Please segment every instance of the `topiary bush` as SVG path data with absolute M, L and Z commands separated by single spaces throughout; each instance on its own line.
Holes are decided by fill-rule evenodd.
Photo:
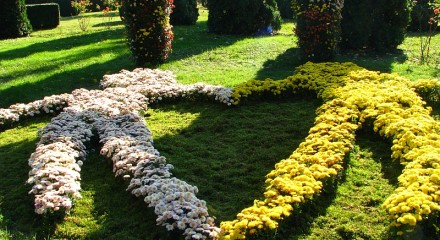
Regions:
M 56 28 L 60 23 L 60 16 L 59 5 L 56 3 L 47 3 L 45 4 L 36 4 L 26 5 L 27 9 L 27 15 L 34 30 L 35 29 L 49 29 Z
M 124 12 L 123 11 L 124 21 L 127 32 L 128 44 L 137 65 L 138 66 L 148 66 L 153 67 L 167 60 L 172 48 L 173 33 L 170 23 L 170 15 L 173 4 L 173 0 L 123 0 Z
M 195 24 L 199 16 L 197 4 L 197 0 L 174 0 L 174 7 L 172 12 L 170 16 L 170 20 L 172 25 L 191 25 Z
M 2 0 L 0 4 L 0 39 L 15 38 L 27 36 L 31 33 L 32 27 L 27 17 L 26 12 L 26 6 L 24 0 Z
M 294 15 L 292 0 L 276 0 L 278 8 L 279 11 L 282 18 L 285 19 L 293 19 Z
M 317 0 L 313 1 L 307 0 L 297 0 L 294 6 L 294 9 L 297 14 L 297 22 L 295 32 L 298 38 L 298 45 L 300 49 L 301 57 L 303 60 L 316 62 L 327 61 L 331 60 L 335 57 L 340 37 L 341 28 L 340 27 L 342 15 L 341 16 L 344 0 Z
M 269 26 L 275 31 L 281 29 L 281 17 L 276 4 L 276 0 L 209 0 L 208 5 L 209 12 L 208 19 L 208 28 L 210 32 L 222 34 L 245 34 L 247 35 L 256 33 L 260 30 L 265 29 Z
M 345 0 L 345 5 L 342 14 L 343 16 L 341 26 L 342 30 L 341 37 L 341 47 L 345 49 L 370 49 L 380 53 L 392 51 L 396 49 L 399 44 L 403 42 L 406 29 L 409 23 L 410 7 L 408 0 L 386 0 L 382 1 L 368 0 L 358 1 L 360 0 Z

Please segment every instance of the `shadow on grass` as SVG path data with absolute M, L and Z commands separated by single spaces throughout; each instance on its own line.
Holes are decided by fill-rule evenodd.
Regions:
M 199 190 L 199 197 L 207 201 L 210 213 L 217 218 L 217 222 L 234 219 L 237 213 L 253 204 L 254 199 L 262 199 L 265 186 L 265 175 L 269 173 L 277 162 L 288 157 L 304 139 L 313 123 L 315 114 L 315 109 L 320 105 L 320 101 L 309 99 L 295 99 L 297 100 L 259 102 L 251 103 L 235 108 L 227 108 L 223 106 L 207 104 L 174 104 L 158 106 L 161 112 L 165 113 L 164 119 L 172 119 L 186 113 L 201 113 L 187 128 L 175 129 L 173 135 L 165 135 L 154 139 L 156 148 L 175 166 L 174 173 L 177 177 L 197 186 Z M 153 115 L 146 118 L 148 124 L 154 129 L 157 124 L 149 120 Z
M 37 43 L 35 43 L 23 48 L 18 48 L 2 52 L 0 52 L 0 59 L 4 60 L 8 60 L 25 58 L 31 55 L 42 52 L 56 52 L 68 50 L 78 47 L 89 45 L 89 44 L 99 42 L 110 39 L 118 39 L 122 38 L 123 34 L 123 29 L 113 29 L 115 30 L 110 30 L 94 32 L 55 39 L 54 40 L 44 41 Z
M 12 86 L 1 91 L 0 107 L 8 107 L 13 104 L 18 103 L 26 103 L 40 99 L 42 99 L 46 96 L 65 93 L 70 93 L 74 90 L 79 88 L 94 89 L 98 88 L 99 82 L 105 74 L 110 74 L 118 72 L 122 69 L 132 68 L 134 65 L 128 60 L 129 56 L 121 53 L 121 56 L 110 61 L 95 63 L 79 69 L 62 71 L 51 76 L 37 83 L 25 83 L 18 86 Z M 72 59 L 71 61 L 81 61 L 81 56 L 76 56 L 76 59 Z M 93 55 L 93 51 L 89 53 L 85 55 Z
M 174 240 L 179 239 L 179 233 L 174 232 L 170 233 L 163 227 L 157 227 L 155 221 L 157 217 L 152 208 L 149 208 L 142 198 L 137 198 L 125 190 L 129 183 L 119 178 L 115 178 L 112 169 L 111 160 L 103 157 L 96 153 L 91 153 L 88 157 L 82 171 L 82 185 L 83 191 L 91 191 L 93 195 L 92 199 L 93 203 L 92 209 L 85 209 L 85 211 L 90 211 L 99 226 L 97 230 L 91 231 L 81 238 L 88 239 L 125 239 L 129 240 L 144 239 L 149 239 L 153 240 L 157 239 L 170 240 Z M 76 230 L 79 232 L 85 231 L 79 226 Z M 81 208 L 77 212 L 84 212 Z M 88 206 L 77 206 L 83 208 Z M 82 218 L 77 215 L 76 217 Z
M 264 80 L 268 78 L 276 80 L 281 80 L 293 75 L 295 68 L 299 66 L 305 62 L 300 59 L 299 50 L 298 48 L 292 48 L 287 50 L 283 54 L 278 55 L 276 59 L 266 61 L 264 64 L 262 69 L 257 73 L 256 78 L 260 80 Z
M 402 63 L 406 61 L 406 55 L 400 50 L 396 50 L 395 52 L 386 54 L 379 55 L 371 53 L 355 52 L 348 52 L 337 55 L 335 61 L 342 62 L 352 62 L 369 70 L 374 70 L 384 72 L 391 72 L 393 63 L 397 62 Z M 295 68 L 305 63 L 305 61 L 301 59 L 299 48 L 292 48 L 279 55 L 276 59 L 272 59 L 265 62 L 262 69 L 257 74 L 256 79 L 263 80 L 268 78 L 276 80 L 284 79 L 293 75 Z
M 35 149 L 35 143 L 39 140 L 35 138 L 31 139 L 29 138 L 24 140 L 10 143 L 2 146 L 0 150 L 0 211 L 2 218 L 0 227 L 7 230 L 10 234 L 11 239 L 29 239 L 34 236 L 39 240 L 51 235 L 55 229 L 55 224 L 63 219 L 63 214 L 57 213 L 50 216 L 42 216 L 34 213 L 34 204 L 33 195 L 27 194 L 31 189 L 31 185 L 25 184 L 28 177 L 29 166 L 27 161 L 30 155 Z M 25 121 L 17 127 L 24 128 L 28 131 L 37 131 L 36 127 L 30 126 L 41 121 L 48 121 L 48 117 L 36 119 Z
M 110 27 L 115 26 L 124 25 L 124 22 L 120 21 L 122 20 L 116 21 L 109 20 L 105 21 L 105 19 L 103 23 L 94 24 L 93 27 Z
M 264 177 L 278 161 L 289 156 L 304 138 L 313 123 L 314 113 L 320 102 L 315 100 L 305 100 L 264 102 L 245 105 L 239 108 L 230 108 L 216 104 L 203 104 L 185 103 L 156 105 L 166 114 L 170 114 L 169 118 L 180 119 L 185 113 L 200 114 L 189 126 L 180 128 L 172 135 L 165 135 L 155 139 L 155 147 L 175 166 L 174 175 L 179 178 L 199 187 L 198 197 L 207 201 L 209 210 L 217 218 L 217 222 L 233 219 L 241 209 L 250 205 L 255 198 L 260 198 L 264 189 Z M 155 224 L 156 217 L 151 209 L 140 199 L 125 191 L 127 183 L 120 179 L 114 179 L 110 160 L 102 158 L 95 152 L 90 153 L 81 171 L 83 192 L 93 196 L 84 203 L 78 202 L 69 216 L 58 216 L 40 217 L 33 213 L 33 198 L 27 194 L 31 186 L 22 187 L 28 176 L 27 158 L 35 149 L 36 138 L 30 142 L 19 142 L 2 147 L 2 157 L 1 180 L 7 183 L 11 177 L 13 182 L 1 185 L 2 202 L 1 210 L 7 228 L 12 232 L 19 232 L 42 239 L 46 237 L 60 237 L 64 238 L 77 237 L 83 239 L 155 239 L 170 240 L 183 239 L 181 233 L 169 232 Z M 98 226 L 93 230 L 88 226 L 83 226 L 80 219 L 85 219 L 89 216 Z M 20 190 L 11 195 L 18 186 Z M 154 124 L 146 117 L 149 125 Z M 86 206 L 91 201 L 91 208 Z M 164 123 L 156 122 L 159 126 Z M 70 221 L 66 226 L 65 221 Z M 90 212 L 84 216 L 84 212 Z
M 391 148 L 392 144 L 373 131 L 371 127 L 362 129 L 359 133 L 364 136 L 357 142 L 361 148 L 370 149 L 373 154 L 373 159 L 381 163 L 383 176 L 392 185 L 396 188 L 399 187 L 398 177 L 402 174 L 404 167 L 399 161 L 391 158 L 392 153 Z M 407 233 L 399 239 L 404 240 L 434 240 L 439 239 L 440 235 L 438 228 L 440 224 L 440 218 L 439 214 L 431 214 L 429 218 L 425 218 L 421 223 L 419 223 L 413 232 Z M 396 235 L 390 232 L 387 239 L 393 240 L 396 239 Z
M 2 59 L 9 60 L 21 58 L 25 58 L 33 54 L 47 51 L 56 53 L 58 51 L 68 51 L 76 47 L 85 46 L 110 39 L 122 39 L 116 43 L 108 44 L 103 47 L 92 47 L 87 50 L 64 57 L 57 58 L 56 55 L 47 62 L 43 62 L 36 66 L 30 66 L 25 70 L 14 72 L 13 76 L 2 76 L 2 82 L 6 82 L 18 78 L 45 73 L 53 73 L 52 75 L 35 83 L 25 83 L 5 89 L 0 92 L 0 107 L 4 108 L 16 103 L 25 103 L 40 99 L 46 96 L 55 94 L 68 93 L 78 88 L 85 88 L 90 89 L 99 87 L 99 82 L 104 74 L 109 74 L 118 72 L 122 69 L 134 69 L 135 65 L 123 38 L 122 29 L 110 30 L 75 36 L 32 44 L 28 47 L 1 52 L 0 57 Z M 244 36 L 226 36 L 211 34 L 207 33 L 206 21 L 202 21 L 193 26 L 181 26 L 175 27 L 175 36 L 182 40 L 176 40 L 173 44 L 173 52 L 169 61 L 177 61 L 181 59 L 202 53 L 220 47 L 230 45 Z M 113 53 L 117 57 L 107 62 L 97 62 L 87 66 L 72 69 L 72 65 L 82 65 L 82 61 L 108 53 Z
M 341 50 L 340 54 L 336 57 L 336 61 L 341 62 L 352 62 L 360 66 L 369 70 L 382 72 L 386 73 L 390 73 L 392 70 L 392 64 L 397 62 L 398 63 L 403 63 L 407 60 L 407 56 L 405 54 L 400 48 L 394 51 L 389 53 L 378 54 L 373 52 L 353 51 L 345 50 Z
M 238 35 L 222 35 L 210 33 L 208 31 L 207 25 L 207 21 L 198 21 L 195 25 L 183 26 L 177 26 L 173 27 L 174 39 L 172 44 L 173 46 L 173 51 L 170 55 L 168 62 L 172 62 L 191 57 L 192 56 L 201 54 L 207 51 L 210 51 L 217 48 L 225 47 L 231 45 L 240 40 L 246 38 L 246 36 Z

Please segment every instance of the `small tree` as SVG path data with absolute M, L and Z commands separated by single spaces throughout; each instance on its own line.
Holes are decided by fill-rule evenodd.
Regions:
M 170 16 L 170 20 L 172 25 L 191 25 L 195 24 L 197 20 L 199 15 L 197 5 L 197 0 L 174 0 L 174 7 L 172 12 Z
M 173 4 L 173 0 L 123 0 L 123 10 L 124 22 L 126 27 L 129 47 L 138 66 L 148 66 L 153 67 L 165 61 L 171 51 L 172 47 L 173 34 L 170 23 L 170 15 Z
M 208 19 L 208 28 L 210 32 L 224 34 L 255 34 L 260 30 L 265 29 L 270 26 L 274 30 L 279 30 L 281 27 L 281 17 L 275 0 L 209 0 L 208 3 L 209 14 Z
M 27 36 L 31 33 L 32 29 L 31 25 L 27 17 L 26 13 L 26 9 L 25 0 L 2 0 L 0 4 L 0 39 L 15 38 Z

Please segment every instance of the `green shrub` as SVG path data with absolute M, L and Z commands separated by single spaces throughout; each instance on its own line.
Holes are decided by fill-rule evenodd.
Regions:
M 372 33 L 372 38 L 371 42 L 374 49 L 379 52 L 386 52 L 394 50 L 398 47 L 397 46 L 403 42 L 407 27 L 409 23 L 410 17 L 410 8 L 407 0 L 386 0 L 379 3 L 375 0 L 375 9 L 379 11 L 374 14 L 373 29 L 375 29 Z
M 58 3 L 59 7 L 60 14 L 62 17 L 75 16 L 78 14 L 75 10 L 71 5 L 71 0 L 26 0 L 26 4 L 31 5 L 29 4 L 34 4 L 53 3 Z
M 281 27 L 281 17 L 276 4 L 275 0 L 208 0 L 208 7 L 209 11 L 208 20 L 208 28 L 210 32 L 224 34 L 256 34 L 259 30 L 266 29 L 269 25 L 274 30 L 279 30 Z
M 197 5 L 197 0 L 174 0 L 174 7 L 172 12 L 170 16 L 170 20 L 172 25 L 191 25 L 195 24 L 197 20 L 199 15 Z
M 341 24 L 341 41 L 340 46 L 344 49 L 364 49 L 369 47 L 370 38 L 372 34 L 373 28 L 373 19 L 370 14 L 374 11 L 372 2 L 368 0 L 345 0 L 345 1 L 342 13 L 343 18 Z
M 395 50 L 399 44 L 403 42 L 405 33 L 409 22 L 410 7 L 408 0 L 385 0 L 381 1 L 371 0 L 345 0 L 345 5 L 343 9 L 342 29 L 341 38 L 341 47 L 345 49 L 371 49 L 381 53 Z
M 136 62 L 137 66 L 144 66 L 153 67 L 163 62 L 167 59 L 172 47 L 171 43 L 173 39 L 173 34 L 169 20 L 173 0 L 123 0 L 124 12 L 123 11 L 124 21 L 126 28 L 129 47 Z
M 409 32 L 410 31 L 421 31 L 423 32 L 428 31 L 429 27 L 429 20 L 432 16 L 433 14 L 433 10 L 431 5 L 429 4 L 436 2 L 435 0 L 417 0 L 419 1 L 415 1 L 415 4 L 412 9 L 411 14 L 411 21 L 408 27 Z
M 26 6 L 24 0 L 2 0 L 0 4 L 0 39 L 14 38 L 27 36 L 32 32 L 32 27 L 27 17 L 26 12 Z
M 59 6 L 57 3 L 48 3 L 44 4 L 36 4 L 26 5 L 27 9 L 27 15 L 34 30 L 35 29 L 50 29 L 55 28 L 59 25 L 60 21 L 60 17 Z
M 280 14 L 283 19 L 293 19 L 294 15 L 293 7 L 292 0 L 276 0 L 277 4 Z
M 344 0 L 316 0 L 313 2 L 309 0 L 297 0 L 294 6 L 294 9 L 297 14 L 297 22 L 295 32 L 298 38 L 298 45 L 300 49 L 301 57 L 303 60 L 316 62 L 329 61 L 335 57 L 340 37 L 341 28 L 340 27 L 342 15 L 341 14 Z

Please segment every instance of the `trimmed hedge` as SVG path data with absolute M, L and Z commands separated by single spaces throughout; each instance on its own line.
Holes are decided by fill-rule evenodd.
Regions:
M 197 2 L 196 0 L 174 0 L 174 7 L 170 16 L 170 21 L 172 25 L 193 25 L 195 24 L 197 20 L 199 15 L 198 11 Z
M 16 38 L 28 36 L 32 32 L 32 27 L 27 17 L 26 12 L 26 6 L 24 0 L 2 0 L 0 3 L 0 39 Z
M 282 20 L 276 4 L 275 0 L 208 0 L 208 7 L 209 11 L 208 20 L 208 28 L 210 32 L 221 34 L 241 34 L 246 35 L 255 34 L 259 31 L 266 29 L 269 25 L 275 31 L 280 29 Z
M 342 31 L 341 36 L 342 37 L 340 46 L 344 49 L 352 49 L 356 50 L 363 49 L 370 49 L 380 53 L 392 51 L 396 49 L 398 45 L 402 43 L 404 39 L 404 35 L 410 19 L 410 8 L 408 0 L 384 0 L 382 1 L 368 0 L 361 1 L 357 0 L 345 0 L 344 7 L 342 13 L 343 16 L 341 26 Z
M 63 17 L 74 16 L 79 15 L 71 5 L 71 0 L 26 0 L 26 4 L 30 5 L 33 4 L 55 3 L 58 3 L 59 7 L 60 15 Z
M 27 14 L 33 28 L 34 29 L 49 29 L 56 28 L 60 23 L 60 16 L 59 5 L 56 3 L 46 3 L 44 4 L 36 4 L 26 5 L 27 9 Z

